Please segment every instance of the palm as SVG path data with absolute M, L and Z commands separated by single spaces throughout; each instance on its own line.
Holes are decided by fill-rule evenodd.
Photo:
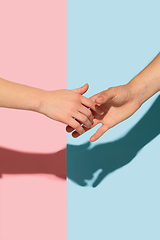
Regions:
M 126 85 L 122 86 L 121 86 L 113 88 L 109 90 L 112 97 L 110 98 L 104 103 L 100 105 L 105 114 L 101 115 L 95 114 L 94 116 L 94 120 L 92 128 L 98 124 L 99 123 L 103 124 L 102 125 L 97 131 L 92 139 L 92 141 L 94 141 L 98 139 L 103 133 L 117 124 L 128 118 L 140 107 L 136 102 L 134 99 L 132 99 L 130 94 Z M 92 95 L 91 100 L 96 101 L 96 98 L 101 94 L 97 94 L 93 96 Z M 104 97 L 108 90 L 105 91 L 101 93 Z

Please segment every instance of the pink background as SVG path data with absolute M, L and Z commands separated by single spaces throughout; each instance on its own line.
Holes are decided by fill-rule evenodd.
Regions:
M 37 113 L 26 111 L 0 108 L 0 113 L 0 218 L 0 240 L 52 240 L 50 239 L 62 240 L 66 239 L 66 164 L 65 159 L 66 139 L 65 126 L 46 117 Z M 66 0 L 0 0 L 0 77 L 12 81 L 48 90 L 66 88 Z

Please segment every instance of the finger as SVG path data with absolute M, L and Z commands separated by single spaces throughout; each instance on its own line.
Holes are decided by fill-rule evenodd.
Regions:
M 85 91 L 86 93 L 89 87 L 89 86 L 86 82 L 86 84 L 79 88 L 73 89 L 72 91 L 76 92 L 82 95 L 83 93 L 84 95 Z
M 106 176 L 106 172 L 103 170 L 93 184 L 93 187 L 97 187 L 104 178 Z
M 66 131 L 69 133 L 73 132 L 72 135 L 72 136 L 76 138 L 80 136 L 81 135 L 77 132 L 76 131 L 74 128 L 68 125 L 66 127 Z M 92 127 L 90 128 L 88 128 L 83 125 L 82 126 L 85 132 L 86 132 L 97 125 L 99 122 L 98 120 L 94 119 L 93 120 Z
M 73 132 L 75 129 L 69 125 L 66 126 L 66 131 L 69 133 Z M 90 114 L 92 115 L 88 117 L 91 122 L 93 122 L 93 116 L 90 110 L 88 109 L 87 109 L 89 112 L 90 113 L 86 112 L 86 116 L 88 113 L 88 115 Z M 77 119 L 75 120 L 78 122 L 79 122 Z M 85 127 L 83 124 L 83 129 Z M 87 108 L 85 107 L 84 107 L 85 109 Z M 88 129 L 87 127 L 86 129 Z M 80 124 L 81 124 L 81 123 L 80 122 Z
M 72 134 L 72 137 L 76 138 L 80 136 L 80 134 L 76 131 L 75 130 Z M 82 126 L 85 132 L 86 132 L 91 129 L 90 127 L 90 129 L 84 126 Z
M 86 116 L 87 116 L 88 119 L 92 122 L 93 122 L 93 115 L 90 109 L 89 109 L 82 105 L 80 109 L 79 108 L 79 112 L 80 112 Z
M 98 93 L 94 95 L 89 98 L 91 100 L 95 102 L 95 99 L 101 94 L 99 93 Z
M 96 103 L 99 104 L 103 104 L 107 101 L 111 99 L 116 96 L 115 88 L 113 86 L 112 88 L 108 88 L 110 89 L 104 91 L 99 94 L 95 100 Z
M 67 123 L 71 128 L 76 129 L 76 130 L 80 135 L 84 133 L 85 132 L 83 128 L 79 122 L 72 118 L 71 117 Z
M 75 131 L 77 130 L 69 125 L 66 126 L 66 130 L 69 134 L 70 133 L 74 131 Z M 75 119 L 77 123 L 78 122 L 84 129 L 84 125 L 82 125 L 82 123 L 78 121 L 78 120 L 74 118 L 74 121 Z M 88 129 L 87 127 L 86 129 Z
M 82 96 L 81 99 L 82 104 L 91 109 L 95 112 L 99 114 L 103 114 L 104 113 L 103 110 L 90 99 L 86 98 L 87 97 Z
M 95 121 L 95 119 L 93 120 L 93 123 L 91 128 L 88 128 L 83 125 L 82 126 L 85 132 L 89 131 L 91 129 L 96 126 L 99 122 L 98 121 Z M 81 135 L 76 131 L 73 132 L 72 135 L 75 138 L 79 137 Z M 75 130 L 75 129 L 74 129 Z M 72 131 L 73 131 L 73 130 Z
M 92 122 L 86 117 L 88 116 L 86 116 L 80 112 L 76 112 L 76 114 L 75 112 L 73 117 L 77 120 L 82 124 L 83 124 L 87 127 L 90 128 L 92 126 Z
M 69 133 L 73 132 L 74 131 L 76 130 L 72 127 L 68 125 L 66 127 L 66 131 Z M 78 122 L 79 122 L 77 119 L 75 120 Z M 84 125 L 82 125 L 83 129 L 84 127 Z M 81 123 L 79 124 L 81 125 Z M 86 129 L 88 129 L 87 127 Z
M 95 134 L 91 136 L 90 141 L 93 142 L 97 140 L 109 129 L 106 125 L 104 125 L 100 126 L 100 127 L 96 132 Z

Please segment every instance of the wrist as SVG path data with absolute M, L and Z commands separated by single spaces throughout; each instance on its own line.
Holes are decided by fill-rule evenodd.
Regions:
M 132 99 L 138 103 L 139 107 L 146 101 L 147 92 L 147 88 L 146 84 L 142 81 L 141 81 L 136 77 L 132 79 L 127 85 L 129 87 L 131 95 L 131 99 Z
M 45 93 L 46 91 L 42 89 L 32 87 L 28 86 L 22 86 L 23 88 L 23 96 L 21 97 L 22 105 L 23 106 L 18 107 L 16 107 L 24 110 L 28 110 L 40 113 L 42 104 L 43 104 Z
M 138 75 L 135 77 L 127 84 L 130 89 L 132 97 L 132 98 L 136 100 L 140 106 L 147 100 L 156 93 L 160 90 L 160 78 L 156 78 L 152 79 L 142 78 L 142 76 Z
M 37 89 L 37 91 L 35 95 L 33 107 L 33 111 L 43 114 L 44 114 L 45 110 L 44 111 L 45 107 L 46 103 L 45 105 L 46 99 L 45 101 L 47 94 L 48 91 L 40 89 Z

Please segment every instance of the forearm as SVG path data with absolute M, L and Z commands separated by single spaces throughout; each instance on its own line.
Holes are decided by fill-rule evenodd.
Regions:
M 9 108 L 19 109 L 26 110 L 36 111 L 38 110 L 42 100 L 44 92 L 44 90 L 16 83 L 5 80 L 1 78 L 0 79 L 0 107 Z
M 40 89 L 20 84 L 11 82 L 0 78 L 0 107 L 27 110 L 34 111 L 42 114 L 54 120 L 61 122 L 70 126 L 74 129 L 81 135 L 84 131 L 82 124 L 88 128 L 92 127 L 93 117 L 92 113 L 90 109 L 98 113 L 98 112 L 102 113 L 102 110 L 97 107 L 93 101 L 81 95 L 88 91 L 88 85 L 86 84 L 82 87 L 77 89 L 71 90 L 64 89 L 60 90 L 52 91 L 47 91 Z
M 153 61 L 142 71 L 127 84 L 129 88 L 130 88 L 134 98 L 138 100 L 141 106 L 141 104 L 142 104 L 148 99 L 160 90 L 160 52 Z

